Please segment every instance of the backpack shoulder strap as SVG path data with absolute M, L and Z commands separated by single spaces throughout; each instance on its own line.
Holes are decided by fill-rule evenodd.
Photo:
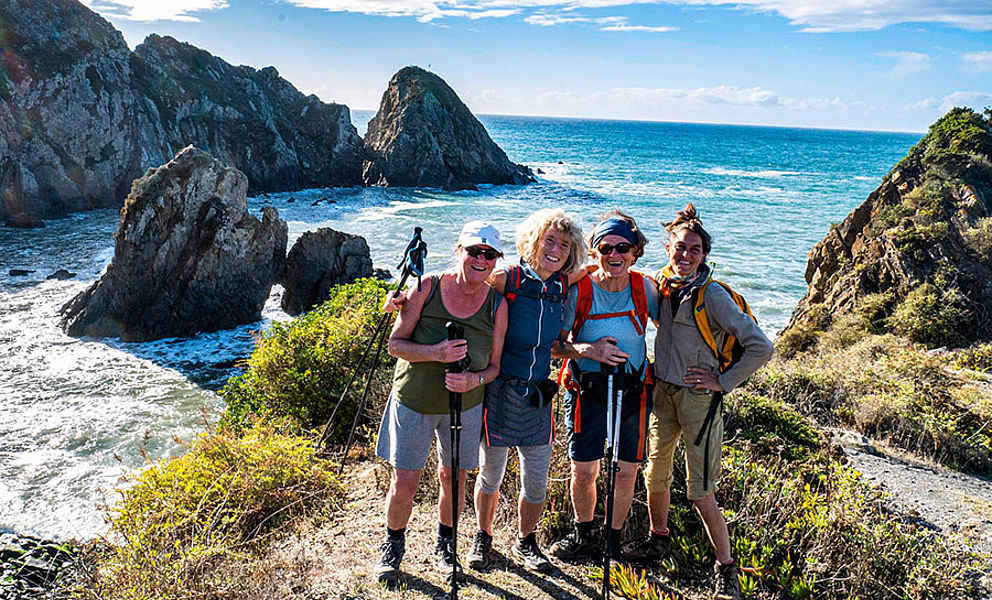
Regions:
M 577 297 L 576 301 L 575 320 L 572 329 L 573 332 L 578 332 L 581 328 L 588 316 L 591 310 L 593 298 L 593 293 L 591 277 L 587 274 L 576 282 Z
M 512 304 L 516 297 L 519 288 L 522 269 L 521 265 L 511 265 L 506 268 L 506 273 L 507 275 L 503 295 L 508 303 Z
M 705 300 L 705 293 L 708 286 L 712 280 L 708 280 L 700 286 L 692 291 L 691 295 L 694 320 L 701 335 L 704 341 L 718 359 L 720 359 L 720 353 L 717 347 L 716 341 L 711 329 L 706 311 Z
M 644 274 L 633 270 L 630 273 L 631 280 L 630 284 L 632 297 L 636 318 L 640 323 L 642 333 L 646 328 L 649 317 L 649 310 L 646 291 L 647 279 Z

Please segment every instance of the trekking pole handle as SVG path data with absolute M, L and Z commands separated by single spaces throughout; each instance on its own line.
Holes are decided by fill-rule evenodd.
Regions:
M 448 321 L 445 326 L 447 335 L 447 340 L 450 341 L 464 339 L 464 327 L 456 322 Z M 467 355 L 461 359 L 450 364 L 449 368 L 449 372 L 456 373 L 460 373 L 468 369 L 471 359 Z

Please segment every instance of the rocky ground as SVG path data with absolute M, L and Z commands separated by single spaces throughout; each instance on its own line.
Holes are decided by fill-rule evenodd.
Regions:
M 959 534 L 974 544 L 975 551 L 985 557 L 989 574 L 985 577 L 986 591 L 992 591 L 992 481 L 950 470 L 938 465 L 925 463 L 871 442 L 859 434 L 846 431 L 834 431 L 834 439 L 843 445 L 851 466 L 863 474 L 866 479 L 888 494 L 892 508 L 898 513 L 906 515 L 918 525 L 946 535 Z

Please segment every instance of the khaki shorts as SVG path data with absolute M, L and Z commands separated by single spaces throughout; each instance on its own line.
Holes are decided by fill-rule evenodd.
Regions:
M 669 490 L 673 477 L 673 455 L 680 437 L 685 437 L 687 482 L 687 495 L 690 500 L 701 499 L 714 492 L 721 473 L 721 460 L 723 436 L 723 425 L 722 414 L 718 412 L 714 419 L 709 439 L 708 468 L 708 486 L 704 489 L 703 475 L 707 441 L 705 432 L 699 447 L 694 443 L 708 411 L 713 395 L 696 393 L 688 388 L 665 382 L 657 382 L 654 391 L 654 403 L 649 426 L 648 444 L 649 448 L 648 463 L 644 473 L 646 488 L 652 492 Z

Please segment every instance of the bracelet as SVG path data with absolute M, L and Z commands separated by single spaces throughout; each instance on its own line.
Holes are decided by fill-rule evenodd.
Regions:
M 480 374 L 479 377 L 479 385 L 481 386 L 486 384 L 484 376 Z

